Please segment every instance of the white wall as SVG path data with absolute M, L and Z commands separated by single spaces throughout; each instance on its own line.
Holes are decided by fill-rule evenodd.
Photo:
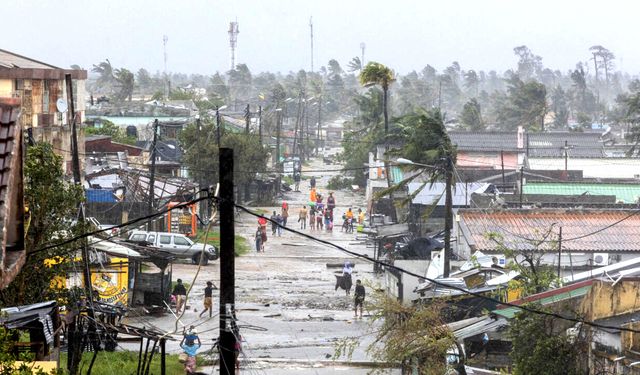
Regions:
M 567 164 L 568 170 L 583 170 L 583 177 L 596 178 L 633 178 L 637 175 L 640 175 L 640 161 L 635 158 L 569 158 Z M 531 169 L 538 170 L 564 170 L 565 158 L 529 158 L 529 165 Z

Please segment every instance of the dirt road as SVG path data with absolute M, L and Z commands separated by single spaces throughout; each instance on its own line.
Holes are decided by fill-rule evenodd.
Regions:
M 285 231 L 281 237 L 273 237 L 270 230 L 265 253 L 257 253 L 253 247 L 251 252 L 236 259 L 236 308 L 238 321 L 243 339 L 242 367 L 247 373 L 258 370 L 267 374 L 331 374 L 341 371 L 351 374 L 367 374 L 371 360 L 364 349 L 371 340 L 369 319 L 354 319 L 353 296 L 346 296 L 343 290 L 334 291 L 336 268 L 328 268 L 327 264 L 349 261 L 355 263 L 353 279 L 361 279 L 368 283 L 379 283 L 372 272 L 371 264 L 363 260 L 355 259 L 336 249 Z M 196 324 L 204 345 L 203 349 L 211 347 L 211 340 L 218 335 L 217 300 L 218 294 L 214 292 L 214 316 L 211 320 L 197 318 L 202 308 L 203 292 L 206 281 L 211 280 L 217 285 L 219 280 L 219 263 L 216 261 L 202 268 L 189 299 L 189 308 L 182 320 L 186 325 Z M 340 231 L 341 215 L 348 208 L 365 208 L 363 194 L 346 191 L 336 191 L 336 227 L 332 232 L 304 231 L 356 252 L 373 256 L 372 249 L 366 248 L 364 242 L 356 239 L 357 234 L 347 234 Z M 318 189 L 327 197 L 326 183 L 340 166 L 323 164 L 320 159 L 303 168 L 303 177 L 316 176 Z M 298 229 L 297 216 L 298 209 L 309 200 L 309 185 L 307 179 L 301 183 L 300 192 L 285 193 L 283 199 L 289 204 L 290 216 L 288 226 Z M 344 358 L 337 362 L 332 362 L 336 341 L 348 337 L 362 337 L 362 344 L 354 351 L 351 363 Z M 252 245 L 257 222 L 256 218 L 243 212 L 236 223 L 236 233 L 245 236 Z M 197 266 L 188 264 L 173 264 L 173 279 L 180 278 L 191 284 Z M 149 321 L 131 318 L 130 323 L 139 325 L 150 322 L 160 328 L 169 330 L 173 328 L 175 320 L 171 315 Z M 280 201 L 277 207 L 252 207 L 263 212 L 279 211 Z M 170 352 L 180 352 L 176 341 L 167 345 Z M 203 372 L 211 372 L 208 367 Z

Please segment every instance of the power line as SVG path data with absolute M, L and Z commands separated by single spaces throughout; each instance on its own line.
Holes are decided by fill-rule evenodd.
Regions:
M 581 319 L 563 316 L 556 313 L 543 311 L 532 308 L 525 305 L 518 305 L 513 303 L 501 301 L 495 298 L 491 297 L 454 285 L 446 284 L 436 279 L 432 279 L 425 277 L 391 264 L 356 253 L 336 244 L 299 231 L 291 228 L 282 226 L 275 221 L 251 210 L 241 205 L 235 204 L 237 208 L 255 217 L 263 217 L 267 220 L 279 226 L 285 230 L 311 240 L 337 249 L 354 257 L 387 267 L 419 279 L 424 279 L 436 285 L 459 291 L 465 294 L 483 299 L 504 306 L 517 308 L 528 312 L 540 315 L 548 316 L 576 323 L 581 323 L 596 328 L 625 331 L 627 332 L 640 333 L 640 330 L 637 330 L 625 327 L 609 326 Z
M 26 255 L 31 256 L 35 254 L 72 243 L 78 240 L 116 229 L 118 229 L 146 221 L 165 214 L 173 210 L 188 207 L 188 206 L 201 201 L 210 199 L 209 195 L 184 202 L 178 204 L 174 206 L 157 212 L 152 214 L 137 218 L 121 224 L 112 226 L 112 227 L 105 229 L 101 229 L 84 233 L 66 240 L 31 251 Z M 209 191 L 206 189 L 202 189 L 197 192 L 205 191 Z

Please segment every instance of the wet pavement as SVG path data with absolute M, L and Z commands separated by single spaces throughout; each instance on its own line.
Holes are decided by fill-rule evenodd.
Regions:
M 255 252 L 253 237 L 257 226 L 257 219 L 244 211 L 236 221 L 235 233 L 244 236 L 252 246 L 252 251 L 236 259 L 236 314 L 243 338 L 243 350 L 240 373 L 285 374 L 365 374 L 375 366 L 365 350 L 372 338 L 369 333 L 374 329 L 366 316 L 362 319 L 354 319 L 353 294 L 346 296 L 343 290 L 334 291 L 335 275 L 341 273 L 341 268 L 329 268 L 326 264 L 343 264 L 346 260 L 355 263 L 353 280 L 360 279 L 368 286 L 382 283 L 374 274 L 372 265 L 364 260 L 354 258 L 339 250 L 286 231 L 279 237 L 269 236 L 264 253 Z M 201 355 L 211 348 L 212 340 L 218 336 L 218 290 L 214 291 L 214 318 L 197 318 L 202 309 L 206 280 L 219 284 L 219 262 L 215 261 L 201 269 L 188 300 L 189 307 L 178 325 L 180 332 L 183 325 L 196 325 L 203 344 Z M 350 191 L 335 191 L 336 203 L 336 228 L 332 231 L 311 231 L 308 227 L 304 232 L 339 245 L 353 252 L 373 256 L 373 248 L 367 248 L 360 234 L 340 232 L 341 214 L 349 207 L 365 209 L 364 194 Z M 282 199 L 289 204 L 289 227 L 300 229 L 297 221 L 299 208 L 309 201 L 309 180 L 302 180 L 300 187 L 301 192 L 286 192 Z M 320 158 L 303 167 L 303 178 L 316 175 L 318 189 L 326 198 L 328 191 L 325 186 L 339 165 L 324 165 Z M 175 326 L 175 318 L 169 314 L 160 317 L 138 316 L 131 314 L 126 323 L 138 326 L 151 326 L 171 332 Z M 342 357 L 333 362 L 336 341 L 350 337 L 359 337 L 361 341 L 350 360 Z M 181 278 L 191 285 L 197 267 L 186 263 L 173 264 L 173 279 Z M 166 349 L 172 353 L 179 353 L 179 341 L 169 341 Z M 276 207 L 250 207 L 261 212 L 280 211 L 281 200 Z M 217 373 L 217 369 L 211 366 L 200 369 L 206 373 Z M 389 369 L 386 373 L 400 373 Z

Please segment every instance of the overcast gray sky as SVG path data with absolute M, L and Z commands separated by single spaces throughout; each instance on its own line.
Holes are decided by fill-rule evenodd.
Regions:
M 616 55 L 616 67 L 635 75 L 640 69 L 640 49 L 638 43 L 637 15 L 640 5 L 636 1 L 492 0 L 446 1 L 372 0 L 361 1 L 337 0 L 180 0 L 0 0 L 3 34 L 0 40 L 0 47 L 65 68 L 74 63 L 86 68 L 106 58 L 116 67 L 125 67 L 136 70 L 142 66 L 153 72 L 163 69 L 162 36 L 168 35 L 168 71 L 210 74 L 229 69 L 229 43 L 227 31 L 230 21 L 237 19 L 239 23 L 237 62 L 246 63 L 253 72 L 266 71 L 287 72 L 310 68 L 309 17 L 313 15 L 314 31 L 315 69 L 334 57 L 344 66 L 352 57 L 360 55 L 359 43 L 366 42 L 365 59 L 382 62 L 400 73 L 421 69 L 428 63 L 440 70 L 457 60 L 464 69 L 505 70 L 516 66 L 513 47 L 523 44 L 542 57 L 545 66 L 565 71 L 589 58 L 588 48 L 595 44 L 603 45 Z

